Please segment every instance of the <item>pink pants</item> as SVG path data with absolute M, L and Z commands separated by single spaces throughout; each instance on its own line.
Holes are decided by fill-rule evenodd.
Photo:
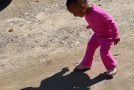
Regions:
M 117 67 L 117 63 L 116 59 L 115 59 L 110 51 L 110 49 L 113 45 L 113 41 L 110 39 L 105 38 L 101 38 L 97 36 L 94 34 L 91 38 L 89 42 L 88 43 L 86 52 L 82 62 L 81 63 L 87 66 L 91 67 L 93 59 L 94 54 L 96 49 L 100 46 L 100 52 L 101 58 L 106 69 L 109 70 L 114 68 Z

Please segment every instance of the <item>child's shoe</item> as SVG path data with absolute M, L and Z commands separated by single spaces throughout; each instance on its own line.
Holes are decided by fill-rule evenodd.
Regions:
M 117 68 L 113 68 L 113 69 L 107 71 L 106 74 L 109 76 L 115 75 L 117 70 Z
M 76 66 L 75 70 L 80 71 L 85 71 L 90 69 L 90 67 L 82 64 L 78 64 L 80 65 Z

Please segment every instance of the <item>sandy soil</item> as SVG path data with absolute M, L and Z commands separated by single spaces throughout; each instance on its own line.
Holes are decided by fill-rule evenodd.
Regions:
M 9 5 L 4 6 L 0 5 L 0 90 L 134 90 L 134 85 L 133 87 L 134 79 L 134 59 L 133 61 L 134 55 L 134 29 L 133 31 L 134 25 L 134 0 L 91 0 L 91 2 L 95 3 L 106 9 L 110 13 L 114 16 L 119 24 L 121 35 L 121 42 L 117 46 L 113 48 L 113 55 L 117 58 L 119 63 L 118 72 L 113 79 L 107 79 L 103 73 L 106 71 L 103 65 L 99 56 L 99 51 L 96 52 L 95 58 L 92 69 L 90 71 L 82 72 L 74 72 L 73 70 L 76 65 L 80 62 L 85 52 L 86 45 L 92 33 L 91 30 L 87 31 L 84 31 L 87 24 L 84 19 L 78 18 L 73 17 L 66 9 L 65 5 L 65 1 L 59 0 L 13 0 L 10 4 L 10 0 L 9 1 Z

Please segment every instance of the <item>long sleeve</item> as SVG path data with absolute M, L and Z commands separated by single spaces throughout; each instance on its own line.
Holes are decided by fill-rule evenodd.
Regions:
M 110 34 L 112 34 L 112 38 L 116 39 L 119 38 L 120 38 L 118 26 L 116 22 L 112 20 L 108 20 L 108 24 L 110 29 L 112 33 Z
M 118 26 L 116 22 L 111 15 L 107 14 L 102 14 L 103 20 L 106 24 L 107 23 L 108 26 L 110 30 L 112 38 L 115 39 L 120 38 L 119 30 Z
M 120 36 L 117 22 L 116 22 L 112 16 L 113 15 L 111 15 L 106 11 L 100 7 L 99 7 L 95 5 L 93 5 L 93 8 L 91 12 L 85 15 L 85 18 L 88 23 L 93 31 L 94 31 L 95 34 L 101 37 L 116 39 L 121 37 Z

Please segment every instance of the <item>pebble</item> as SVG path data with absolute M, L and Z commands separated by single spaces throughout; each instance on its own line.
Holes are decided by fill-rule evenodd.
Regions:
M 100 3 L 99 6 L 102 6 Z
M 35 0 L 35 2 L 39 2 L 39 0 Z
M 15 29 L 10 29 L 9 32 L 13 32 L 14 30 Z
M 77 44 L 81 43 L 77 41 L 76 44 Z

